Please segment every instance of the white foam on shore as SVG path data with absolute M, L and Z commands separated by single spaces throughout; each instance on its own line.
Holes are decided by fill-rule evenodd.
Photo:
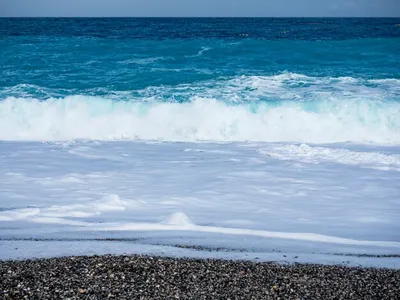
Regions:
M 133 232 L 138 231 L 142 232 L 147 231 L 189 231 L 207 233 L 214 233 L 232 235 L 255 236 L 263 238 L 267 238 L 295 240 L 322 243 L 326 243 L 346 245 L 400 248 L 400 242 L 376 241 L 370 241 L 350 239 L 311 233 L 299 233 L 277 232 L 262 230 L 244 229 L 223 227 L 211 226 L 202 226 L 196 225 L 189 219 L 187 215 L 181 212 L 174 213 L 161 223 L 127 223 L 99 224 L 88 222 L 66 219 L 61 217 L 86 217 L 89 215 L 83 215 L 74 211 L 78 207 L 68 207 L 67 209 L 58 207 L 52 207 L 42 211 L 36 210 L 34 214 L 23 211 L 9 219 L 0 216 L 0 221 L 23 220 L 39 223 L 48 224 L 62 224 L 66 225 L 77 226 L 76 230 L 86 230 L 89 226 L 91 231 L 102 231 L 106 232 L 115 231 L 128 231 Z M 112 200 L 113 205 L 100 206 L 108 210 L 120 209 L 120 206 L 115 206 L 116 203 L 120 204 L 121 200 L 117 199 L 113 195 Z
M 169 217 L 166 223 L 155 224 L 135 223 L 119 224 L 108 226 L 92 227 L 91 230 L 110 231 L 189 231 L 209 233 L 229 234 L 230 235 L 256 236 L 264 238 L 273 238 L 314 242 L 348 245 L 361 246 L 366 246 L 385 247 L 400 248 L 400 242 L 374 241 L 357 240 L 310 233 L 299 233 L 277 232 L 258 230 L 229 228 L 210 226 L 202 226 L 194 225 L 184 213 L 176 213 Z
M 290 263 L 313 263 L 317 262 L 328 265 L 342 265 L 359 267 L 361 265 L 365 267 L 400 269 L 400 262 L 398 258 L 386 258 L 372 259 L 369 257 L 345 256 L 341 255 L 316 254 L 302 254 L 300 255 L 296 252 L 285 251 L 280 253 L 272 252 L 260 252 L 252 251 L 246 252 L 197 250 L 185 248 L 163 245 L 137 244 L 132 248 L 132 243 L 128 242 L 105 241 L 101 242 L 97 241 L 0 241 L 0 260 L 22 260 L 36 258 L 48 258 L 69 256 L 98 255 L 133 255 L 131 254 L 158 256 L 164 257 L 214 259 L 244 260 L 260 262 L 276 262 L 285 264 Z
M 177 212 L 169 216 L 164 222 L 163 220 L 162 224 L 167 225 L 176 226 L 180 228 L 190 228 L 194 226 L 193 222 L 189 219 L 187 215 L 181 212 Z
M 267 143 L 174 143 L 69 141 L 65 143 L 0 142 L 0 192 L 1 196 L 0 215 L 0 239 L 56 239 L 119 238 L 144 239 L 165 245 L 185 244 L 209 247 L 228 247 L 247 250 L 272 248 L 278 251 L 296 251 L 301 248 L 301 253 L 326 253 L 333 250 L 337 253 L 399 254 L 399 197 L 398 146 L 341 144 L 329 145 Z
M 0 221 L 4 221 L 27 220 L 27 221 L 34 220 L 35 222 L 56 223 L 62 223 L 69 222 L 61 218 L 86 218 L 98 215 L 100 215 L 105 212 L 122 211 L 126 210 L 130 206 L 128 202 L 120 199 L 118 195 L 112 194 L 102 198 L 100 200 L 83 204 L 83 203 L 66 205 L 53 205 L 49 207 L 35 208 L 28 208 L 0 211 Z M 78 224 L 84 224 L 83 222 Z
M 306 144 L 297 145 L 289 144 L 279 144 L 281 145 L 260 146 L 259 152 L 267 156 L 282 160 L 298 160 L 309 163 L 317 163 L 326 161 L 343 164 L 354 165 L 359 165 L 368 168 L 372 168 L 384 170 L 395 170 L 400 171 L 400 154 L 387 154 L 376 152 L 370 152 L 356 151 L 340 148 L 334 148 L 315 146 L 310 146 Z

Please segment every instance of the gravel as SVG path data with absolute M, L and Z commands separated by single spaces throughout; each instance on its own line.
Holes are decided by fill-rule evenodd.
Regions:
M 400 270 L 367 268 L 353 268 L 342 266 L 330 266 L 306 264 L 285 265 L 274 263 L 258 263 L 254 262 L 200 259 L 181 259 L 145 256 L 90 256 L 18 261 L 0 261 L 0 298 L 5 299 L 400 299 Z

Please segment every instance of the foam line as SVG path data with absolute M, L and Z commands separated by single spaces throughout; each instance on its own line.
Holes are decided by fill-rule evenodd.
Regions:
M 311 233 L 300 233 L 278 232 L 261 230 L 247 229 L 230 228 L 210 226 L 199 226 L 194 224 L 187 216 L 182 213 L 175 213 L 168 218 L 167 221 L 159 224 L 136 223 L 118 224 L 108 226 L 93 228 L 93 230 L 108 231 L 189 231 L 209 233 L 214 233 L 234 235 L 241 235 L 256 236 L 264 238 L 273 238 L 305 241 L 338 244 L 358 246 L 365 246 L 388 247 L 400 248 L 400 242 L 378 241 L 369 241 L 350 239 Z

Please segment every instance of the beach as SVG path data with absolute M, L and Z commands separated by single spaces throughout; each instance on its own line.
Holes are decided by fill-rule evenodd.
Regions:
M 178 259 L 147 256 L 89 256 L 18 261 L 0 261 L 0 286 L 2 299 L 205 299 L 397 299 L 400 292 L 400 270 L 317 265 L 313 264 L 297 264 L 285 265 L 281 264 L 205 259 Z
M 0 298 L 12 299 L 354 299 L 399 299 L 400 241 L 400 37 L 400 18 L 0 18 Z

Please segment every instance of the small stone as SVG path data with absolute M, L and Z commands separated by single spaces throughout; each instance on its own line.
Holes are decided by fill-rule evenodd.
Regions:
M 61 258 L 23 261 L 0 261 L 0 289 L 2 297 L 6 299 L 104 299 L 108 298 L 117 299 L 277 299 L 394 299 L 400 294 L 400 270 L 338 266 L 330 266 L 295 263 L 289 265 L 244 261 L 232 261 L 212 259 L 183 259 L 140 256 L 97 256 L 91 257 Z

